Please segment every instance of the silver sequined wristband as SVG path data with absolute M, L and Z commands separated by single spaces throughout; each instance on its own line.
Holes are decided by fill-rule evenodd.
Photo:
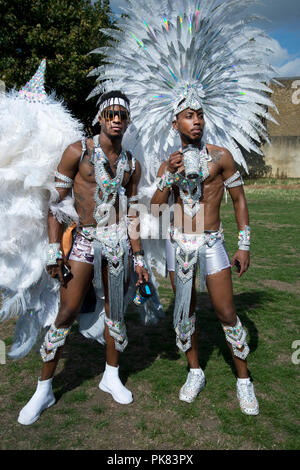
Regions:
M 136 269 L 138 267 L 142 267 L 147 270 L 147 267 L 144 256 L 142 255 L 135 255 L 133 256 L 134 260 L 134 268 Z
M 157 188 L 161 191 L 162 191 L 167 187 L 169 190 L 171 187 L 173 183 L 174 185 L 174 175 L 168 171 L 166 171 L 159 180 L 157 184 Z
M 57 260 L 62 259 L 63 259 L 63 254 L 60 248 L 60 243 L 51 243 L 48 245 L 47 262 L 47 266 L 53 266 L 57 264 Z
M 239 233 L 239 237 L 238 246 L 239 250 L 246 251 L 250 251 L 250 240 L 251 230 L 249 226 L 245 226 L 245 229 L 240 231 Z

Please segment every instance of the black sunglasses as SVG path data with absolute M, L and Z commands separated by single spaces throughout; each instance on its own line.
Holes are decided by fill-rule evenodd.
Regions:
M 112 121 L 114 120 L 117 115 L 121 121 L 123 121 L 128 120 L 129 116 L 127 111 L 123 111 L 105 110 L 102 114 L 105 120 Z

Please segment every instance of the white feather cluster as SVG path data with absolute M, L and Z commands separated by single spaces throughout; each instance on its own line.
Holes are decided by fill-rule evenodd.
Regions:
M 136 129 L 134 141 L 140 140 L 145 153 L 144 166 L 154 178 L 159 165 L 176 145 L 171 128 L 173 112 L 179 101 L 184 98 L 187 89 L 193 87 L 201 98 L 205 117 L 207 142 L 226 148 L 232 153 L 235 161 L 248 169 L 238 145 L 249 151 L 260 153 L 259 144 L 262 138 L 269 140 L 262 119 L 274 120 L 268 111 L 269 107 L 276 109 L 270 98 L 272 91 L 267 85 L 277 75 L 268 62 L 274 41 L 252 25 L 253 18 L 247 17 L 246 10 L 255 0 L 139 0 L 128 0 L 123 8 L 125 15 L 118 20 L 116 30 L 103 30 L 110 38 L 109 46 L 92 51 L 105 55 L 107 64 L 94 70 L 91 74 L 98 76 L 98 84 L 90 96 L 94 96 L 112 88 L 123 90 L 131 100 L 131 116 Z
M 1 222 L 0 245 L 0 284 L 2 291 L 2 301 L 0 316 L 1 321 L 14 316 L 20 316 L 17 324 L 15 341 L 10 356 L 14 358 L 24 356 L 31 349 L 42 327 L 49 326 L 56 316 L 58 309 L 57 283 L 49 277 L 45 270 L 48 243 L 47 220 L 49 203 L 57 198 L 54 181 L 54 174 L 63 152 L 69 144 L 82 139 L 82 126 L 53 95 L 42 103 L 31 103 L 19 97 L 16 91 L 0 94 L 0 206 Z

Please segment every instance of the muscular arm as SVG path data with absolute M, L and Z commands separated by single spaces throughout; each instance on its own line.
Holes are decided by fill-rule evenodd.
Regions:
M 236 219 L 239 230 L 243 230 L 247 224 L 249 226 L 249 217 L 248 208 L 244 191 L 243 186 L 239 186 L 228 189 L 233 202 L 235 214 Z M 236 170 L 234 159 L 229 151 L 225 150 L 224 151 L 221 161 L 222 169 L 222 175 L 224 182 L 233 175 L 235 174 Z
M 78 168 L 78 164 L 81 154 L 81 142 L 70 145 L 65 151 L 58 167 L 58 172 L 72 179 L 75 177 Z M 49 243 L 60 243 L 62 238 L 63 226 L 52 213 L 49 209 L 48 218 L 48 231 Z M 69 264 L 63 260 L 57 260 L 57 264 L 53 266 L 48 266 L 47 271 L 52 278 L 59 278 L 62 286 L 65 286 L 67 281 L 63 276 L 63 264 Z M 60 197 L 59 200 L 63 200 L 69 193 L 70 189 L 62 188 L 57 188 Z M 61 181 L 58 177 L 56 181 Z
M 183 155 L 181 151 L 176 151 L 170 155 L 169 160 L 163 163 L 160 168 L 157 177 L 160 178 L 168 171 L 169 173 L 174 174 L 178 171 L 180 173 L 184 171 L 184 164 Z M 169 198 L 171 187 L 165 187 L 161 192 L 158 188 L 152 198 L 151 204 L 158 205 L 167 204 Z
M 245 226 L 249 226 L 249 215 L 247 203 L 244 191 L 243 186 L 239 186 L 228 189 L 233 203 L 235 216 L 239 231 L 244 230 Z M 224 153 L 220 161 L 222 168 L 222 176 L 224 181 L 231 177 L 236 171 L 234 160 L 230 152 L 224 149 Z M 240 264 L 241 268 L 239 275 L 240 278 L 243 273 L 247 271 L 250 263 L 250 255 L 248 251 L 239 250 L 238 249 L 233 258 L 232 263 L 232 268 L 237 260 Z
M 128 216 L 130 220 L 129 232 L 129 236 L 133 252 L 137 252 L 141 250 L 140 230 L 140 226 L 139 217 L 137 211 L 134 207 L 136 203 L 132 203 L 134 204 L 129 208 L 128 212 Z M 135 170 L 128 185 L 126 189 L 126 195 L 128 199 L 128 202 L 130 202 L 130 199 L 138 194 L 138 186 L 140 181 L 141 175 L 141 168 L 140 164 L 137 160 Z
M 78 164 L 81 154 L 82 149 L 80 141 L 67 147 L 58 166 L 58 172 L 74 180 L 74 178 L 78 170 Z M 48 219 L 48 229 L 49 243 L 57 243 L 61 241 L 62 233 L 62 224 L 58 222 L 54 215 L 49 210 Z M 59 200 L 61 201 L 70 193 L 70 189 L 61 188 L 57 188 L 60 197 Z M 61 182 L 61 180 L 57 178 L 56 179 L 57 182 Z
M 138 213 L 134 206 L 136 206 L 134 202 L 130 208 L 129 206 L 128 215 L 130 221 L 128 229 L 128 233 L 133 253 L 139 252 L 142 248 L 140 236 L 140 222 Z M 141 175 L 141 168 L 140 164 L 137 160 L 135 170 L 129 183 L 126 189 L 126 195 L 129 201 L 133 197 L 137 196 L 138 192 L 138 186 L 140 181 Z M 137 285 L 143 283 L 143 278 L 148 282 L 149 278 L 147 271 L 143 268 L 137 266 L 136 271 L 139 277 Z
M 151 200 L 151 205 L 158 205 L 167 204 L 169 199 L 170 193 L 170 188 L 166 187 L 161 191 L 157 188 Z M 161 178 L 166 171 L 168 166 L 168 162 L 163 162 L 159 169 L 157 176 L 157 178 Z

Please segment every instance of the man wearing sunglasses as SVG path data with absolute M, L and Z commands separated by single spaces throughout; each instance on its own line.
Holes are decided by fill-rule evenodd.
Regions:
M 65 150 L 56 173 L 56 187 L 60 198 L 50 209 L 48 220 L 49 244 L 47 269 L 50 276 L 60 280 L 60 308 L 57 316 L 46 335 L 41 351 L 43 362 L 42 371 L 35 394 L 21 411 L 18 420 L 21 424 L 30 425 L 38 419 L 42 411 L 54 404 L 55 400 L 52 389 L 52 379 L 68 334 L 81 309 L 85 297 L 93 281 L 97 299 L 96 316 L 91 320 L 91 315 L 81 315 L 87 318 L 80 323 L 80 330 L 92 338 L 97 330 L 97 340 L 106 344 L 106 368 L 98 388 L 111 394 L 114 400 L 122 404 L 130 404 L 133 400 L 132 393 L 121 383 L 118 372 L 119 352 L 123 351 L 128 343 L 123 315 L 124 309 L 124 296 L 128 287 L 130 266 L 132 261 L 138 278 L 137 286 L 149 278 L 139 237 L 130 235 L 130 225 L 125 224 L 120 208 L 122 201 L 127 202 L 131 212 L 131 221 L 133 225 L 138 223 L 134 207 L 137 202 L 137 189 L 141 174 L 140 164 L 130 153 L 122 149 L 122 140 L 130 121 L 130 104 L 128 98 L 119 91 L 113 91 L 101 97 L 98 118 L 101 128 L 100 135 L 71 145 Z M 71 237 L 72 243 L 69 251 L 66 247 L 68 236 L 62 241 L 64 207 L 72 189 L 78 221 Z M 66 229 L 64 236 L 71 231 Z

